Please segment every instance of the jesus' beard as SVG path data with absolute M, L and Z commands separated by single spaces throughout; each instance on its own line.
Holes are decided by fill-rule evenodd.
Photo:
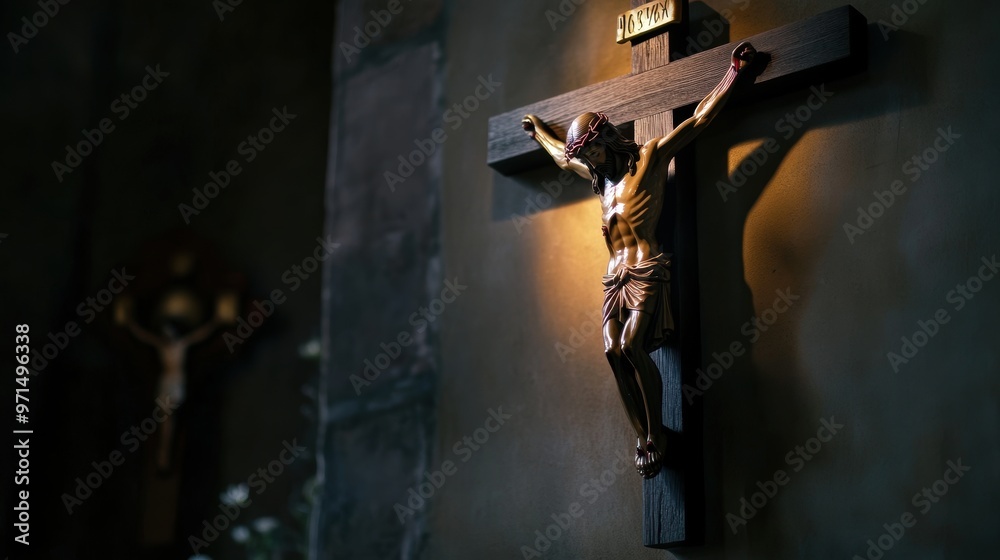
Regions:
M 617 154 L 611 153 L 609 158 L 606 159 L 604 163 L 599 164 L 594 167 L 594 171 L 602 180 L 606 180 L 613 183 L 623 175 L 622 168 L 619 164 L 619 158 Z

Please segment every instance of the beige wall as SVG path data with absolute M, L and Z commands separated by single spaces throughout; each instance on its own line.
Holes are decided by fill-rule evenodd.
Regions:
M 971 558 L 998 540 L 988 523 L 998 481 L 996 313 L 1000 283 L 987 282 L 976 298 L 957 311 L 948 291 L 978 272 L 981 257 L 996 253 L 998 197 L 991 170 L 998 147 L 985 133 L 996 128 L 995 77 L 987 71 L 989 31 L 999 15 L 994 4 L 929 1 L 887 38 L 870 24 L 870 68 L 865 76 L 825 84 L 833 96 L 787 139 L 779 120 L 809 100 L 807 88 L 723 114 L 697 144 L 703 364 L 738 340 L 750 349 L 705 393 L 710 543 L 679 558 L 809 558 L 865 556 L 866 543 L 909 510 L 918 522 L 890 552 L 898 558 Z M 581 180 L 519 230 L 510 217 L 559 175 L 554 167 L 505 178 L 484 165 L 488 116 L 628 72 L 628 48 L 613 44 L 613 20 L 625 2 L 588 0 L 553 31 L 544 12 L 559 9 L 559 1 L 451 2 L 445 52 L 446 81 L 442 111 L 474 92 L 480 75 L 503 83 L 444 143 L 441 221 L 445 277 L 458 279 L 470 288 L 446 313 L 442 334 L 437 443 L 430 468 L 455 460 L 459 471 L 433 496 L 426 559 L 516 558 L 557 515 L 579 501 L 584 513 L 543 555 L 552 559 L 663 558 L 668 553 L 642 549 L 640 479 L 629 471 L 590 504 L 587 483 L 612 466 L 632 442 L 597 331 L 588 327 L 600 305 L 599 277 L 605 264 L 597 202 Z M 732 41 L 837 7 L 839 1 L 710 0 L 692 10 L 700 18 L 728 10 Z M 724 517 L 781 468 L 792 480 L 734 535 Z M 912 360 L 895 371 L 886 357 L 941 307 L 951 319 Z M 864 234 L 849 240 L 843 226 L 897 178 L 908 188 Z M 973 467 L 926 515 L 910 501 L 912 496 L 942 477 L 950 459 Z M 770 136 L 781 148 L 742 186 L 724 200 L 717 188 Z M 473 455 L 458 455 L 452 445 L 482 426 L 490 408 L 500 407 L 513 416 Z M 845 427 L 799 470 L 785 455 L 817 434 L 822 419 L 832 416 Z M 939 126 L 962 135 L 914 182 L 903 163 L 933 145 Z M 772 307 L 777 290 L 788 290 L 800 298 L 752 343 L 743 323 Z M 892 16 L 892 3 L 869 0 L 854 3 L 872 22 Z M 571 344 L 571 329 L 585 327 L 584 344 L 563 361 L 554 344 Z

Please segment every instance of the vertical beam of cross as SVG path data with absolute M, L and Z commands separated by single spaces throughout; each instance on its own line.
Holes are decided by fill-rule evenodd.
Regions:
M 643 544 L 652 547 L 664 547 L 698 543 L 701 538 L 703 492 L 702 488 L 700 411 L 686 408 L 682 398 L 682 372 L 693 370 L 698 361 L 700 352 L 699 338 L 695 212 L 691 147 L 680 153 L 670 165 L 666 187 L 668 195 L 662 223 L 659 228 L 664 251 L 672 253 L 671 306 L 676 315 L 677 337 L 667 345 L 654 351 L 652 355 L 663 380 L 663 423 L 670 435 L 665 468 L 654 478 L 643 481 Z M 670 30 L 632 43 L 632 74 L 639 74 L 671 62 L 671 44 L 683 41 L 686 22 Z M 682 117 L 676 109 L 643 117 L 634 121 L 634 140 L 641 145 L 650 139 L 667 135 Z M 632 9 L 641 6 L 645 0 L 631 0 Z M 688 12 L 685 0 L 682 10 L 685 22 Z

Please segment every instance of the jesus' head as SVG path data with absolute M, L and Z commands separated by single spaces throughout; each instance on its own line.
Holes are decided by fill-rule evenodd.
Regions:
M 607 116 L 603 113 L 588 112 L 575 119 L 568 130 L 566 141 L 565 156 L 567 160 L 578 158 L 587 166 L 592 175 L 594 193 L 603 194 L 605 179 L 614 181 L 626 172 L 635 173 L 640 150 L 637 144 L 623 135 L 617 127 L 610 123 Z

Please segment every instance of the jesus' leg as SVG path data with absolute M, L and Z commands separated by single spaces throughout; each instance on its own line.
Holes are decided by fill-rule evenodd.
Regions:
M 622 352 L 635 369 L 645 406 L 646 422 L 648 428 L 646 446 L 648 458 L 647 467 L 642 474 L 647 478 L 653 477 L 660 469 L 665 449 L 665 436 L 662 424 L 662 379 L 659 371 L 647 352 L 644 344 L 646 331 L 651 317 L 646 312 L 631 310 L 624 326 L 621 343 Z
M 637 434 L 636 467 L 638 471 L 647 461 L 646 447 L 644 440 L 648 434 L 647 419 L 644 400 L 637 380 L 636 373 L 630 361 L 622 353 L 621 344 L 623 324 L 615 319 L 610 319 L 604 324 L 603 331 L 606 355 L 613 371 L 618 387 L 620 396 L 627 416 Z

